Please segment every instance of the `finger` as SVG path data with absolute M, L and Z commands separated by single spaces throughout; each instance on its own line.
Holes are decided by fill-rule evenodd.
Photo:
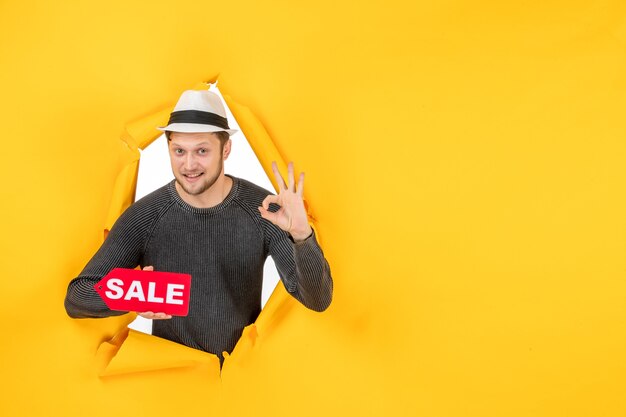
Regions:
M 288 186 L 290 191 L 295 192 L 294 188 L 295 184 L 294 169 L 293 162 L 288 163 Z
M 156 313 L 149 311 L 147 312 L 138 313 L 138 315 L 146 319 L 156 320 L 167 319 L 171 319 L 172 317 L 173 316 L 163 313 Z
M 262 207 L 266 210 L 268 210 L 269 209 L 269 205 L 272 203 L 280 205 L 280 198 L 279 196 L 270 194 L 264 199 L 262 203 Z
M 276 224 L 277 219 L 278 217 L 277 213 L 273 213 L 269 211 L 262 207 L 258 208 L 262 217 L 263 218 L 275 224 Z
M 297 189 L 297 193 L 301 198 L 303 195 L 304 183 L 304 179 L 305 175 L 303 171 L 301 174 L 300 172 Z
M 273 161 L 272 164 L 272 169 L 277 183 L 279 187 L 279 191 L 281 191 L 285 189 L 287 189 L 287 187 L 285 184 L 284 180 L 281 175 L 278 169 L 278 167 L 275 161 Z
M 154 267 L 152 266 L 146 266 L 142 269 L 145 271 L 154 271 Z

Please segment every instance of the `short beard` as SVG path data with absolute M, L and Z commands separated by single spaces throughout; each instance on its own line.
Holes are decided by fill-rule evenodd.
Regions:
M 194 195 L 192 196 L 200 195 L 213 186 L 219 177 L 223 169 L 223 160 L 221 160 L 217 170 L 203 182 L 200 187 L 196 191 L 185 188 L 184 182 L 177 177 L 176 181 L 182 189 L 189 195 Z M 209 175 L 209 173 L 205 171 L 204 175 Z

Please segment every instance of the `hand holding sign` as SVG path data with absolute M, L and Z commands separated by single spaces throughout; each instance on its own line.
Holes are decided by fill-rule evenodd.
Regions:
M 151 320 L 160 319 L 171 319 L 172 315 L 167 314 L 160 312 L 155 313 L 151 311 L 147 311 L 145 312 L 138 312 L 138 315 L 146 319 L 153 319 Z M 143 271 L 154 271 L 154 267 L 152 266 L 147 266 L 143 268 Z
M 163 272 L 154 272 L 153 267 L 149 266 L 140 271 L 131 269 L 115 268 L 95 285 L 95 289 L 110 309 L 115 310 L 140 312 L 141 316 L 151 319 L 169 319 L 172 315 L 183 316 L 188 315 L 188 309 L 190 290 L 191 276 L 187 274 L 182 274 Z

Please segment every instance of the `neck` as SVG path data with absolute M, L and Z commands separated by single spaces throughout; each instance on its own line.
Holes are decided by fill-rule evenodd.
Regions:
M 178 182 L 175 183 L 176 190 L 183 201 L 192 206 L 198 208 L 208 208 L 213 207 L 221 203 L 229 193 L 233 184 L 233 180 L 222 172 L 216 181 L 206 190 L 200 194 L 195 195 L 189 194 L 182 188 Z

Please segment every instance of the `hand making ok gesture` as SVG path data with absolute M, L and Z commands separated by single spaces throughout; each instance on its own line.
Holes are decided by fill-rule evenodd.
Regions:
M 262 217 L 276 225 L 283 230 L 289 233 L 295 241 L 302 241 L 311 235 L 312 230 L 309 224 L 306 211 L 303 200 L 304 173 L 300 173 L 296 189 L 294 173 L 293 162 L 288 163 L 288 185 L 286 185 L 278 169 L 276 162 L 272 162 L 272 169 L 279 188 L 279 195 L 268 195 L 264 200 L 259 208 Z M 273 213 L 268 210 L 270 202 L 281 206 L 277 212 Z

